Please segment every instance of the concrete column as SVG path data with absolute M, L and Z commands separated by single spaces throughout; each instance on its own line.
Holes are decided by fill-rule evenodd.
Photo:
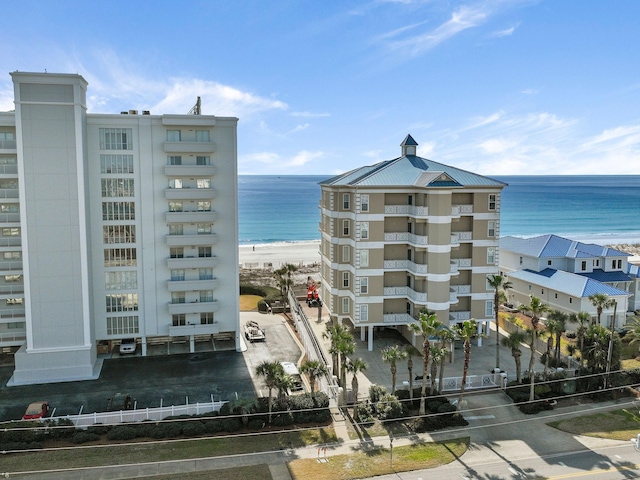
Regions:
M 373 345 L 374 327 L 369 325 L 368 330 L 369 335 L 368 340 L 368 351 L 373 351 Z
M 195 337 L 194 335 L 190 335 L 189 338 L 189 349 L 190 353 L 194 353 L 195 351 Z
M 147 338 L 146 336 L 141 338 L 141 350 L 142 356 L 147 356 Z
M 363 343 L 365 341 L 366 337 L 366 328 L 365 326 L 361 326 L 360 329 L 360 339 Z
M 483 327 L 484 323 L 482 322 L 477 322 L 477 331 L 478 335 L 477 340 L 477 346 L 480 347 L 482 346 L 482 341 Z

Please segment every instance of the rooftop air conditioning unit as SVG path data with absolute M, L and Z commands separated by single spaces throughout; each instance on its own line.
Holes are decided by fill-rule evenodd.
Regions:
M 137 115 L 138 113 L 138 111 L 136 110 L 129 110 L 129 114 L 133 115 Z
M 130 112 L 126 111 L 121 111 L 120 113 L 123 115 L 126 115 Z
M 145 115 L 150 115 L 150 111 L 148 110 L 143 110 L 142 114 Z

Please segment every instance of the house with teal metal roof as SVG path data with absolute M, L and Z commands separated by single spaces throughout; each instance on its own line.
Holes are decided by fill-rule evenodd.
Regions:
M 410 134 L 400 143 L 401 156 L 355 169 L 321 181 L 321 295 L 334 321 L 351 326 L 372 350 L 375 332 L 381 328 L 394 328 L 417 346 L 421 346 L 422 340 L 414 335 L 408 325 L 414 323 L 424 309 L 436 312 L 440 321 L 449 326 L 474 318 L 480 333 L 486 333 L 493 318 L 493 291 L 486 288 L 486 276 L 497 273 L 497 255 L 500 226 L 500 210 L 501 192 L 506 184 L 497 180 L 418 156 L 418 144 Z

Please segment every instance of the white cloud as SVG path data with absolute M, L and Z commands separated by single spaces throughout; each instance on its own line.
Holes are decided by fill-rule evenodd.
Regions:
M 240 164 L 251 164 L 256 162 L 268 165 L 276 164 L 279 161 L 280 157 L 277 153 L 271 152 L 259 152 L 257 153 L 249 154 L 240 156 L 238 160 Z
M 538 91 L 537 89 L 529 88 L 521 91 L 520 93 L 527 95 L 534 95 L 538 93 Z
M 305 151 L 301 151 L 296 155 L 288 162 L 285 163 L 286 166 L 293 167 L 299 167 L 307 165 L 311 161 L 321 158 L 325 153 L 321 151 L 313 152 Z
M 302 112 L 297 111 L 295 112 L 291 112 L 290 116 L 297 117 L 304 117 L 311 118 L 324 117 L 328 117 L 331 115 L 328 113 L 322 113 Z
M 499 38 L 512 35 L 516 29 L 517 25 L 506 29 L 497 31 L 493 33 L 489 36 Z
M 306 124 L 298 125 L 295 128 L 288 132 L 288 134 L 290 134 L 305 130 L 309 128 L 310 126 L 310 124 L 308 123 L 304 123 Z

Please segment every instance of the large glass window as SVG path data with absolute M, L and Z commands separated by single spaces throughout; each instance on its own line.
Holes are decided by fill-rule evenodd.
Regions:
M 184 229 L 182 224 L 170 224 L 169 227 L 169 235 L 183 235 L 183 231 Z
M 342 297 L 342 304 L 341 313 L 346 314 L 350 313 L 349 312 L 349 298 L 347 297 Z
M 100 144 L 100 150 L 132 150 L 132 128 L 99 128 Z
M 171 280 L 174 281 L 184 281 L 185 279 L 185 270 L 183 269 L 172 269 L 171 272 Z
M 211 234 L 212 232 L 212 224 L 197 224 L 197 232 L 199 235 L 206 234 Z
M 168 156 L 167 159 L 167 164 L 170 165 L 182 165 L 182 157 L 180 156 Z
M 359 251 L 360 263 L 360 267 L 368 267 L 369 265 L 369 250 L 361 250 Z
M 135 196 L 134 183 L 134 179 L 130 178 L 107 178 L 105 179 L 101 179 L 101 183 L 102 197 L 131 197 Z
M 361 232 L 361 239 L 368 239 L 369 237 L 369 222 L 360 222 Z
M 181 140 L 181 131 L 179 130 L 167 130 L 167 141 L 170 142 L 180 142 Z
M 368 294 L 368 277 L 361 277 L 360 280 L 360 293 L 363 294 Z
M 183 202 L 181 201 L 170 201 L 169 204 L 169 212 L 182 212 L 183 210 Z
M 5 228 L 2 228 L 1 233 L 2 231 L 2 236 L 6 237 L 7 236 L 20 236 L 20 228 L 18 227 L 9 227 Z
M 105 225 L 103 228 L 103 239 L 105 244 L 118 243 L 136 243 L 136 231 L 134 225 Z
M 497 196 L 494 194 L 490 194 L 488 197 L 488 209 L 491 211 L 495 211 L 496 209 L 496 204 Z
M 173 178 L 169 179 L 169 188 L 175 189 L 179 189 L 183 188 L 183 180 L 180 178 Z
M 210 324 L 214 324 L 214 313 L 212 312 L 204 312 L 200 313 L 200 323 L 203 325 Z
M 494 221 L 488 221 L 488 237 L 495 237 L 496 235 L 496 222 Z
M 113 272 L 105 272 L 105 286 L 106 290 L 137 289 L 137 271 L 115 271 Z
M 196 165 L 210 165 L 210 156 L 196 156 Z
M 349 286 L 349 272 L 343 272 L 342 275 L 342 287 L 344 288 L 348 288 Z
M 363 322 L 367 322 L 368 320 L 368 306 L 367 304 L 364 304 L 360 305 L 360 321 Z
M 200 268 L 199 271 L 199 279 L 202 280 L 209 280 L 213 279 L 213 269 L 211 268 Z
M 495 264 L 495 247 L 488 247 L 487 250 L 487 264 L 488 264 L 492 265 Z
M 208 130 L 196 130 L 196 141 L 199 142 L 209 142 L 210 140 L 210 131 Z
M 107 335 L 118 335 L 135 334 L 139 333 L 139 321 L 137 316 L 124 316 L 120 317 L 107 317 Z
M 132 266 L 137 266 L 137 253 L 135 248 L 113 248 L 113 249 L 104 249 L 104 266 L 107 267 Z
M 196 184 L 198 189 L 210 189 L 211 187 L 211 179 L 209 178 L 198 178 L 196 182 L 198 182 Z
M 213 291 L 211 290 L 204 290 L 199 292 L 199 301 L 202 302 L 213 302 L 214 300 L 213 295 Z
M 19 204 L 17 203 L 0 203 L 0 212 L 5 213 L 19 213 Z
M 183 292 L 172 292 L 171 295 L 171 303 L 174 304 L 180 304 L 185 303 L 185 293 Z
M 368 194 L 365 194 L 361 195 L 361 211 L 364 212 L 368 212 L 369 210 L 369 196 Z
M 170 250 L 170 258 L 184 258 L 184 248 L 182 247 L 171 247 Z
M 134 202 L 102 202 L 102 214 L 103 220 L 135 220 L 135 206 Z
M 127 173 L 131 174 L 134 173 L 133 159 L 133 155 L 100 154 L 101 173 L 109 174 L 112 173 Z
M 346 245 L 343 245 L 342 248 L 342 262 L 345 263 L 349 263 L 350 261 L 350 246 Z
M 344 193 L 343 196 L 342 204 L 343 210 L 349 210 L 350 208 L 350 194 L 346 193 Z
M 485 316 L 488 317 L 493 317 L 494 315 L 494 310 L 493 301 L 489 300 L 485 302 Z
M 201 212 L 202 211 L 208 212 L 211 211 L 211 202 L 209 201 L 198 201 L 197 204 L 197 211 Z
M 186 324 L 186 315 L 184 314 L 173 314 L 172 317 L 172 325 L 175 326 L 185 326 Z
M 138 293 L 123 293 L 121 294 L 108 294 L 106 297 L 106 312 L 134 311 L 138 310 Z
M 342 232 L 343 236 L 349 236 L 350 232 L 350 221 L 345 219 L 346 220 L 343 220 L 342 228 Z
M 212 257 L 212 247 L 198 247 L 198 257 L 204 258 L 207 257 Z

